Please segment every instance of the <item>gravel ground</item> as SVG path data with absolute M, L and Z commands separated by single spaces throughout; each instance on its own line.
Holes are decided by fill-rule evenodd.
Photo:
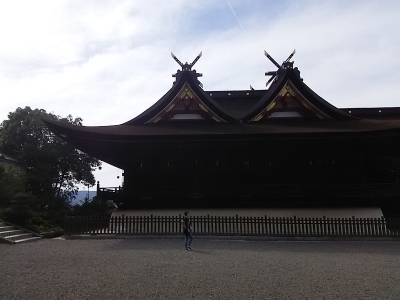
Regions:
M 183 250 L 183 241 L 176 239 L 145 240 L 135 239 L 116 239 L 112 240 L 45 240 L 17 245 L 0 244 L 0 299 L 400 299 L 400 242 L 282 242 L 260 241 L 196 240 L 193 244 L 196 250 L 192 252 Z

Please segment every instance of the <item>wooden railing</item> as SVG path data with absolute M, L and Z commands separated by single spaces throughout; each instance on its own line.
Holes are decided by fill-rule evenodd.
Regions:
M 214 194 L 233 194 L 251 191 L 251 193 L 258 194 L 268 190 L 270 195 L 275 195 L 279 196 L 286 195 L 309 195 L 314 196 L 322 194 L 324 195 L 351 196 L 374 196 L 391 195 L 396 196 L 400 195 L 400 189 L 398 184 L 394 183 L 343 184 L 318 184 L 314 183 L 310 184 L 302 183 L 300 184 L 260 184 L 242 185 L 238 184 L 233 186 L 231 185 L 169 185 L 147 186 L 139 186 L 131 187 L 130 193 L 139 195 L 144 194 L 156 195 L 177 194 L 189 194 L 201 192 L 206 195 L 209 193 Z M 122 187 L 110 187 L 102 188 L 98 187 L 97 192 L 99 197 L 108 198 L 117 198 L 125 193 Z
M 400 219 L 370 218 L 297 218 L 255 217 L 229 216 L 223 217 L 206 215 L 208 216 L 194 216 L 190 218 L 193 225 L 194 235 L 221 235 L 226 236 L 233 235 L 299 237 L 400 237 Z M 182 234 L 181 224 L 182 216 L 152 216 L 121 216 L 117 217 L 101 216 L 66 216 L 65 221 L 65 235 L 90 234 L 95 235 L 99 234 L 140 235 L 175 235 Z

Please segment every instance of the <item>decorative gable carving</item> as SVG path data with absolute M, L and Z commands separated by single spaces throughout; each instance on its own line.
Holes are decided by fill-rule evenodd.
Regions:
M 270 102 L 268 106 L 252 119 L 251 118 L 250 122 L 255 122 L 268 119 L 275 118 L 311 118 L 328 119 L 332 119 L 332 118 L 317 108 L 300 93 L 289 80 L 284 86 L 275 98 Z
M 175 98 L 160 112 L 146 123 L 156 123 L 160 121 L 190 120 L 213 120 L 217 122 L 226 122 L 226 121 L 214 113 L 210 108 L 205 105 L 195 93 L 192 89 L 189 84 L 185 83 Z

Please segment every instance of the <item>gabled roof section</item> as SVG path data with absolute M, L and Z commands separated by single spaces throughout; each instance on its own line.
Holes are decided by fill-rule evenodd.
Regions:
M 197 77 L 202 76 L 187 66 L 192 66 L 187 64 L 182 65 L 182 71 L 178 70 L 175 76 L 176 81 L 171 89 L 158 101 L 151 107 L 135 118 L 122 125 L 135 125 L 152 123 L 176 121 L 177 120 L 197 120 L 230 123 L 238 121 L 230 115 L 205 92 L 201 87 Z
M 314 118 L 338 120 L 349 119 L 356 119 L 356 118 L 332 105 L 319 96 L 304 83 L 297 68 L 278 69 L 277 78 L 270 87 L 266 94 L 257 102 L 249 114 L 241 120 L 244 122 L 253 122 L 266 121 L 273 118 L 284 117 Z
M 265 94 L 268 90 L 258 90 L 250 89 L 248 90 L 240 90 L 210 91 L 205 91 L 210 97 L 228 113 L 235 118 L 239 120 L 247 116 L 254 106 Z
M 186 82 L 178 93 L 170 103 L 163 109 L 148 121 L 145 123 L 158 123 L 159 121 L 182 120 L 213 120 L 217 122 L 227 122 L 222 115 L 214 112 L 222 109 L 210 109 L 210 104 L 205 104 L 205 101 L 202 101 L 199 96 L 195 93 L 190 85 Z

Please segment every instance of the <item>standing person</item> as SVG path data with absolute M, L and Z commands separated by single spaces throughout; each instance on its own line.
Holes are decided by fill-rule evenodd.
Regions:
M 184 232 L 185 238 L 185 249 L 191 251 L 193 250 L 190 246 L 193 239 L 192 231 L 193 231 L 191 223 L 189 216 L 189 212 L 185 212 L 184 215 L 182 222 L 182 227 Z
M 117 210 L 118 208 L 117 204 L 112 200 L 108 200 L 106 203 L 107 207 L 107 210 L 106 214 L 111 216 L 113 212 Z

